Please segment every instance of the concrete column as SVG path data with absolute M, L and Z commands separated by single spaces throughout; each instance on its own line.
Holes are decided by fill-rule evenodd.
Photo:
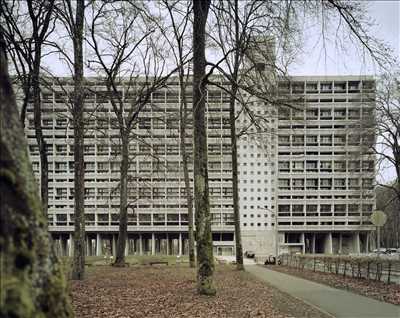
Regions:
M 360 239 L 359 232 L 358 232 L 354 234 L 353 242 L 354 244 L 354 253 L 360 253 Z
M 315 233 L 313 233 L 312 240 L 312 252 L 314 255 L 316 251 L 315 249 L 316 241 L 316 237 Z
M 68 239 L 64 239 L 64 235 L 60 235 L 61 249 L 61 255 L 63 256 L 67 256 L 68 254 L 67 255 L 68 243 Z
M 89 236 L 90 235 L 86 235 L 85 237 L 86 241 L 86 256 L 90 256 L 91 250 L 91 242 Z
M 301 235 L 300 240 L 303 245 L 302 248 L 302 253 L 305 254 L 305 233 L 301 233 Z
M 324 249 L 327 254 L 333 254 L 333 249 L 332 234 L 330 231 L 327 235 L 325 242 L 325 247 Z
M 68 256 L 71 257 L 73 256 L 73 235 L 71 232 L 69 235 L 68 244 L 69 242 L 68 247 Z
M 151 255 L 155 255 L 155 235 L 156 234 L 152 233 L 151 242 Z
M 139 255 L 143 255 L 143 251 L 142 240 L 142 234 L 139 234 Z
M 124 252 L 125 256 L 128 256 L 129 252 L 129 251 L 129 235 L 126 241 L 125 248 L 125 254 Z
M 63 253 L 62 240 L 61 235 L 57 241 L 56 239 L 57 245 L 57 255 L 60 256 L 64 256 Z
M 112 253 L 111 253 L 115 258 L 116 254 L 116 235 L 112 234 Z
M 179 247 L 178 246 L 179 251 L 178 252 L 181 257 L 182 253 L 182 233 L 179 233 L 179 243 L 178 241 Z
M 166 255 L 167 255 L 171 254 L 169 252 L 170 244 L 169 239 L 169 235 L 170 234 L 166 233 Z
M 102 252 L 102 246 L 101 237 L 99 233 L 97 233 L 96 238 L 96 256 L 101 256 Z
M 365 251 L 367 253 L 369 253 L 369 244 L 370 234 L 368 231 L 366 234 L 366 242 L 365 246 L 366 244 Z

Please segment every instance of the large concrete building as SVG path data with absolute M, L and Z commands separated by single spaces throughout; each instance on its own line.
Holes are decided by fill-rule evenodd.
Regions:
M 301 97 L 302 103 L 293 108 L 276 107 L 254 98 L 251 104 L 255 115 L 266 118 L 261 129 L 251 125 L 248 117 L 242 114 L 238 118 L 238 130 L 247 129 L 240 137 L 238 144 L 240 210 L 244 250 L 251 250 L 264 255 L 287 252 L 320 253 L 344 253 L 366 251 L 368 247 L 368 234 L 372 229 L 368 218 L 374 208 L 374 158 L 365 145 L 375 138 L 366 132 L 374 111 L 374 79 L 369 77 L 339 76 L 335 77 L 295 77 L 280 82 L 279 89 L 283 96 Z M 166 87 L 153 93 L 149 104 L 141 113 L 130 144 L 129 193 L 129 210 L 127 254 L 183 254 L 187 252 L 187 210 L 179 141 L 179 84 L 172 79 Z M 119 190 L 119 145 L 116 121 L 103 82 L 94 80 L 89 80 L 90 92 L 85 101 L 87 128 L 85 134 L 85 211 L 88 255 L 113 254 L 118 232 Z M 43 129 L 48 144 L 49 164 L 49 229 L 57 243 L 61 254 L 70 254 L 74 220 L 73 179 L 73 130 L 70 124 L 65 92 L 72 89 L 66 79 L 63 89 L 58 85 L 43 89 Z M 207 115 L 210 194 L 214 251 L 217 255 L 234 253 L 234 239 L 229 111 L 229 96 L 221 88 L 209 87 L 207 98 Z M 39 155 L 34 133 L 33 110 L 28 106 L 26 130 L 34 172 L 38 175 L 40 171 Z M 190 153 L 192 141 L 190 136 L 186 141 Z M 191 103 L 191 86 L 187 91 L 188 102 Z M 129 99 L 123 85 L 120 93 Z

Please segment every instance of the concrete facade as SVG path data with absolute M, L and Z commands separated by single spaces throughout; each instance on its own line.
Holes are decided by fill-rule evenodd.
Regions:
M 334 76 L 318 77 L 309 76 L 305 77 L 292 77 L 288 80 L 279 82 L 279 93 L 287 99 L 294 101 L 292 107 L 278 107 L 265 106 L 265 103 L 254 103 L 254 114 L 268 117 L 268 122 L 260 129 L 250 128 L 248 135 L 241 138 L 239 142 L 241 224 L 244 235 L 244 246 L 248 246 L 245 241 L 253 232 L 270 231 L 277 233 L 277 244 L 270 244 L 268 249 L 262 248 L 254 251 L 259 254 L 272 254 L 290 252 L 317 253 L 358 253 L 368 251 L 369 232 L 374 229 L 368 219 L 375 207 L 375 200 L 373 188 L 375 175 L 375 157 L 369 147 L 374 141 L 373 125 L 375 102 L 375 83 L 373 77 L 345 76 Z M 249 119 L 243 116 L 238 120 L 243 128 L 248 124 Z
M 241 223 L 244 251 L 249 250 L 266 255 L 285 252 L 318 253 L 356 253 L 368 250 L 368 234 L 373 229 L 368 219 L 375 206 L 374 187 L 374 157 L 364 145 L 375 140 L 369 129 L 374 110 L 375 83 L 372 77 L 338 76 L 334 77 L 293 77 L 278 84 L 283 96 L 291 96 L 302 101 L 294 108 L 275 107 L 253 99 L 252 108 L 255 114 L 268 119 L 260 130 L 252 126 L 238 139 L 239 185 Z M 179 96 L 178 84 L 172 80 L 167 87 L 152 94 L 150 104 L 142 111 L 134 133 L 144 138 L 133 138 L 130 146 L 131 162 L 130 169 L 129 200 L 135 211 L 129 211 L 127 254 L 187 254 L 187 215 L 183 172 L 180 158 L 178 106 Z M 105 87 L 101 81 L 90 80 L 91 92 L 85 102 L 87 129 L 85 136 L 85 206 L 88 255 L 114 254 L 118 230 L 119 197 L 117 192 L 119 175 L 118 132 Z M 43 126 L 49 152 L 49 229 L 57 243 L 61 255 L 71 255 L 70 241 L 73 230 L 73 130 L 67 118 L 69 114 L 65 101 L 67 97 L 59 86 L 54 85 L 52 89 L 43 89 Z M 211 87 L 207 96 L 207 112 L 210 194 L 214 251 L 218 255 L 234 254 L 234 232 L 232 196 L 231 151 L 229 124 L 229 96 L 222 89 Z M 33 109 L 28 106 L 26 130 L 34 172 L 38 175 L 40 166 L 33 126 Z M 250 119 L 242 114 L 238 119 L 238 131 L 250 124 Z M 121 85 L 121 93 L 129 103 L 128 91 Z M 186 93 L 191 107 L 191 86 Z M 192 142 L 190 133 L 186 143 L 189 150 Z

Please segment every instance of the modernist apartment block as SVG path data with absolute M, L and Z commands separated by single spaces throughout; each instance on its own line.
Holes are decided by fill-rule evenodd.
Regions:
M 373 124 L 375 85 L 373 78 L 367 77 L 338 76 L 334 77 L 293 77 L 278 84 L 284 98 L 290 96 L 299 101 L 292 107 L 277 107 L 253 98 L 252 109 L 255 114 L 266 118 L 261 130 L 252 126 L 248 117 L 241 115 L 238 119 L 238 130 L 248 127 L 238 140 L 239 187 L 241 222 L 244 249 L 265 255 L 288 252 L 317 253 L 354 253 L 368 251 L 370 226 L 369 217 L 374 208 L 374 158 L 367 145 L 375 141 L 371 129 Z M 126 254 L 186 254 L 188 246 L 187 237 L 188 221 L 179 138 L 179 84 L 172 79 L 167 87 L 154 92 L 149 103 L 141 113 L 130 144 L 129 193 L 130 203 Z M 87 126 L 85 134 L 85 208 L 88 255 L 114 254 L 118 232 L 119 183 L 119 143 L 116 122 L 105 86 L 101 81 L 92 79 L 89 84 L 91 90 L 85 102 Z M 61 254 L 70 254 L 74 220 L 73 207 L 73 129 L 70 121 L 65 92 L 73 90 L 66 79 L 63 84 L 43 89 L 43 128 L 48 145 L 49 163 L 49 228 Z M 210 193 L 214 250 L 217 255 L 233 255 L 234 249 L 230 129 L 229 122 L 229 95 L 220 88 L 210 86 L 207 95 L 207 115 Z M 39 156 L 34 133 L 32 108 L 28 107 L 26 130 L 34 172 L 39 175 Z M 191 122 L 189 117 L 187 151 L 192 152 Z M 130 97 L 122 85 L 119 90 L 128 104 Z M 190 108 L 192 95 L 190 85 L 186 93 Z M 190 174 L 194 170 L 190 162 Z
M 152 94 L 150 102 L 141 113 L 130 144 L 129 191 L 129 212 L 127 254 L 153 254 L 157 253 L 170 254 L 186 254 L 188 247 L 188 217 L 180 149 L 179 120 L 179 91 L 177 82 L 170 81 L 168 87 Z M 85 137 L 85 211 L 88 255 L 114 254 L 117 239 L 119 213 L 119 195 L 118 190 L 120 165 L 118 131 L 115 117 L 110 104 L 106 88 L 100 81 L 91 80 L 89 84 L 90 93 L 85 100 L 85 114 L 87 125 Z M 49 204 L 48 219 L 49 229 L 57 243 L 62 254 L 72 253 L 70 246 L 74 227 L 73 148 L 73 127 L 68 119 L 67 92 L 73 89 L 66 78 L 62 89 L 60 85 L 43 90 L 42 98 L 44 111 L 43 120 L 44 133 L 48 144 L 49 163 Z M 220 89 L 209 89 L 207 96 L 207 115 L 209 162 L 209 174 L 213 238 L 216 254 L 232 254 L 234 244 L 230 137 L 229 122 L 229 96 Z M 33 167 L 36 174 L 40 171 L 38 149 L 35 138 L 32 107 L 28 107 L 26 130 Z M 192 115 L 189 109 L 187 151 L 192 156 Z M 189 108 L 192 101 L 192 87 L 188 86 L 186 95 Z M 129 105 L 130 99 L 122 85 L 119 89 Z M 193 174 L 193 165 L 190 161 L 189 172 Z

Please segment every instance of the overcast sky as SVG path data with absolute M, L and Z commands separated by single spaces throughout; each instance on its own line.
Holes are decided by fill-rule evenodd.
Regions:
M 305 32 L 305 42 L 304 53 L 290 69 L 292 75 L 355 75 L 370 74 L 374 75 L 380 71 L 369 61 L 364 61 L 359 53 L 354 49 L 349 48 L 349 52 L 345 53 L 335 48 L 333 44 L 328 45 L 326 51 L 322 50 L 322 46 L 319 40 L 319 34 L 317 38 L 315 35 L 321 33 L 311 29 Z M 400 62 L 400 0 L 393 1 L 366 1 L 369 15 L 377 25 L 370 30 L 372 34 L 386 42 L 393 50 Z

